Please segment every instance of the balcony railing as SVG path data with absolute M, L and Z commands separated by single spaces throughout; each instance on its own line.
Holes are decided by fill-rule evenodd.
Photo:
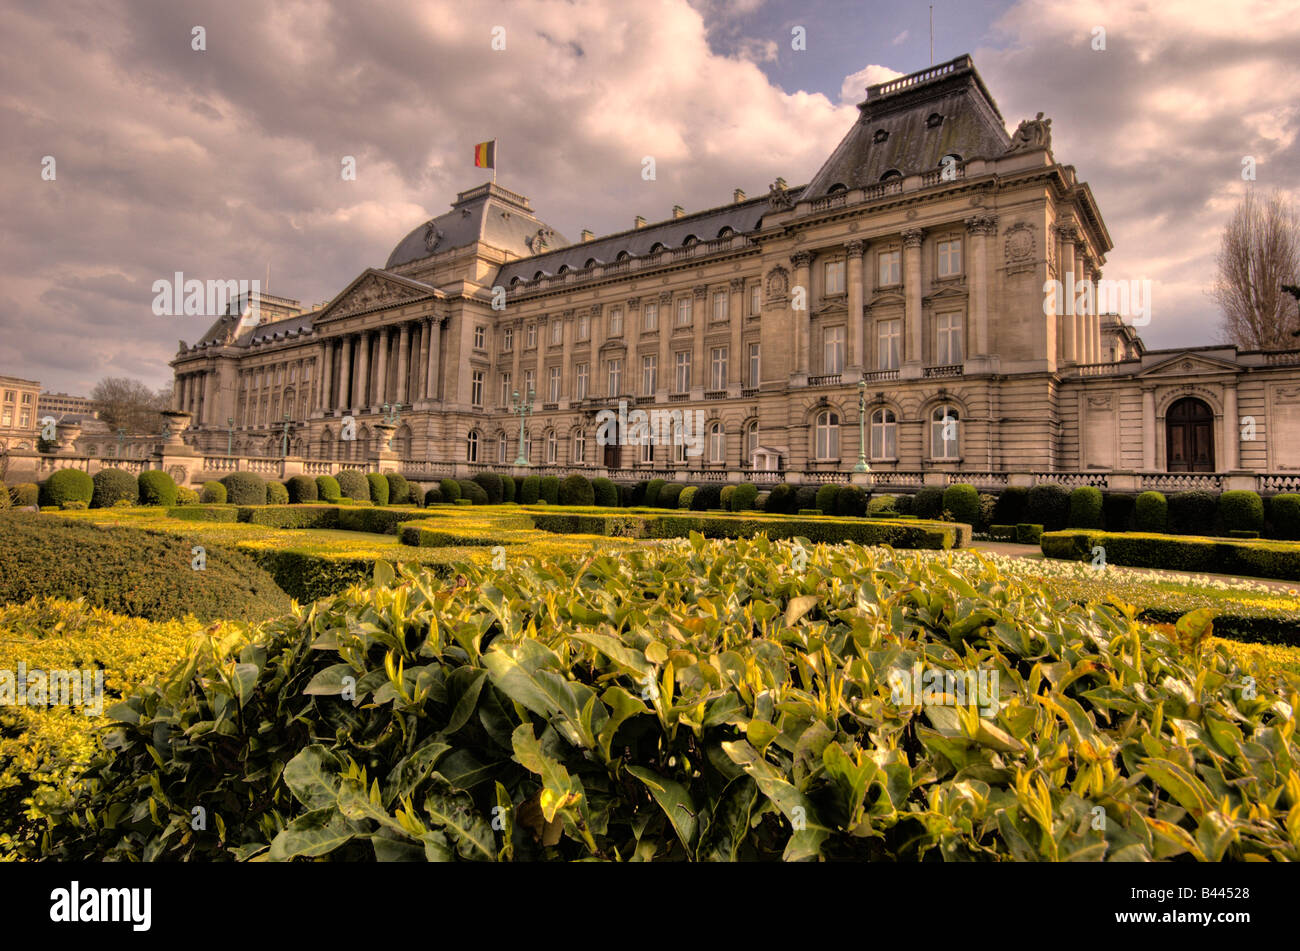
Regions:
M 899 369 L 886 369 L 865 373 L 863 377 L 864 381 L 869 382 L 886 382 L 899 380 Z
M 924 378 L 943 378 L 960 377 L 963 373 L 963 364 L 951 364 L 947 365 L 933 366 L 924 368 Z
M 842 381 L 842 374 L 836 373 L 810 377 L 808 383 L 809 386 L 825 386 L 840 385 Z

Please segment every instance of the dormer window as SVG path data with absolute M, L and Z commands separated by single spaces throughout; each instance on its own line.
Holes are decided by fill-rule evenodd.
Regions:
M 843 183 L 835 183 L 829 188 L 828 193 L 832 195 L 847 192 L 847 186 Z
M 651 246 L 650 251 L 651 254 L 655 254 L 663 252 L 666 248 L 662 243 L 656 242 Z
M 617 261 L 625 261 L 629 260 L 631 256 L 629 252 L 625 251 L 620 251 L 616 258 Z
M 883 128 L 876 131 L 873 137 L 873 141 L 877 144 L 883 143 L 889 139 L 889 132 Z
M 901 171 L 894 169 L 888 169 L 881 177 L 880 182 L 887 182 L 899 180 L 903 178 Z
M 944 122 L 944 117 L 938 113 L 931 113 L 928 117 L 926 121 L 927 128 L 934 128 L 939 126 Z
M 584 268 L 591 268 L 595 266 L 597 262 L 595 258 L 588 258 L 584 265 Z
M 558 269 L 557 274 L 562 275 L 566 274 L 570 272 L 570 267 L 567 265 L 561 265 Z
M 725 226 L 718 232 L 718 237 L 721 238 L 729 237 L 735 234 L 734 229 Z
M 688 246 L 692 246 L 699 243 L 698 237 L 692 234 L 687 236 L 683 243 L 684 247 Z

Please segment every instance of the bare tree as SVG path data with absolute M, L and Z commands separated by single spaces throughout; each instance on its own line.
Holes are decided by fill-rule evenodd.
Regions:
M 165 387 L 157 392 L 152 391 L 140 381 L 127 378 L 105 378 L 95 385 L 91 397 L 99 407 L 101 420 L 112 429 L 125 428 L 129 433 L 148 434 L 160 432 L 162 423 L 161 411 L 167 408 L 170 401 L 171 387 Z
M 1223 311 L 1221 334 L 1224 340 L 1244 349 L 1276 350 L 1293 346 L 1294 314 L 1291 297 L 1283 291 L 1283 285 L 1300 279 L 1300 213 L 1276 191 L 1264 199 L 1249 191 L 1238 206 L 1225 229 L 1217 259 L 1217 274 L 1212 294 Z

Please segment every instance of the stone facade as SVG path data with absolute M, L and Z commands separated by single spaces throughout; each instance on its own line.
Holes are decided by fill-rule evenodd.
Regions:
M 40 382 L 0 375 L 0 444 L 6 448 L 24 451 L 35 451 L 39 432 L 39 416 L 37 411 L 40 392 Z
M 256 318 L 244 301 L 174 359 L 176 408 L 194 417 L 185 439 L 201 453 L 279 457 L 287 415 L 290 456 L 352 464 L 376 456 L 394 403 L 400 405 L 390 448 L 413 476 L 436 465 L 510 467 L 520 449 L 514 393 L 535 390 L 526 451 L 532 465 L 597 470 L 627 479 L 670 470 L 700 478 L 779 466 L 795 481 L 847 474 L 864 455 L 877 481 L 919 484 L 927 474 L 1041 473 L 1300 473 L 1300 353 L 1243 353 L 1229 346 L 1148 352 L 1132 326 L 1110 315 L 1044 306 L 1047 281 L 1098 280 L 1112 243 L 1089 187 L 1051 152 L 1050 119 L 1025 120 L 1012 136 L 968 57 L 869 88 L 856 123 L 809 185 L 791 189 L 778 179 L 766 195 L 651 224 L 572 244 L 535 216 L 527 198 L 491 183 L 460 194 L 449 212 L 415 229 L 399 243 L 384 268 L 368 268 L 319 310 L 263 295 Z M 672 445 L 597 445 L 599 412 L 627 408 L 701 411 L 704 422 L 703 456 Z

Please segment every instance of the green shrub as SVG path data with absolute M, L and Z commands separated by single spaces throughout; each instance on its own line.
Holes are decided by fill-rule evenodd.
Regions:
M 942 507 L 944 511 L 949 512 L 954 520 L 974 526 L 978 526 L 980 519 L 980 509 L 979 494 L 973 485 L 957 483 L 947 486 L 942 495 Z
M 208 481 L 203 484 L 200 500 L 202 504 L 225 504 L 227 500 L 227 494 L 225 486 L 218 481 Z
M 721 500 L 722 486 L 716 483 L 707 483 L 698 487 L 690 500 L 690 506 L 692 510 L 699 511 L 716 510 L 722 508 Z
M 0 602 L 17 603 L 36 597 L 85 598 L 87 604 L 128 615 L 158 620 L 179 618 L 190 612 L 202 620 L 261 620 L 287 612 L 290 601 L 268 576 L 245 556 L 205 544 L 203 571 L 193 569 L 193 540 L 179 536 L 124 527 L 104 527 L 62 517 L 9 511 L 0 514 L 0 587 Z
M 509 475 L 501 475 L 502 489 L 502 501 L 506 503 L 513 503 L 516 499 L 517 491 L 517 487 L 515 479 Z
M 16 507 L 24 507 L 37 506 L 39 502 L 40 487 L 34 483 L 19 483 L 9 488 L 9 494 L 12 505 Z
M 795 492 L 795 487 L 788 483 L 781 483 L 774 486 L 768 501 L 768 511 L 776 513 L 789 513 L 793 504 Z
M 1294 581 L 1300 581 L 1300 545 L 1271 541 L 1237 540 L 1153 533 L 1128 533 L 1124 534 L 1071 530 L 1044 535 L 1041 544 L 1045 556 L 1059 559 L 1091 561 L 1094 548 L 1103 547 L 1107 564 L 1198 573 L 1210 572 Z
M 1028 489 L 1024 487 L 1007 487 L 999 493 L 992 518 L 993 522 L 1000 525 L 1014 525 L 1023 521 L 1027 505 Z
M 472 499 L 467 497 L 463 497 L 455 500 L 453 504 L 457 505 L 461 505 L 468 506 L 472 505 Z M 542 502 L 538 504 L 546 504 Z
M 246 472 L 237 472 L 224 477 L 221 481 L 227 492 L 227 500 L 230 504 L 241 505 L 262 505 L 267 503 L 267 488 L 265 480 L 259 475 Z
M 1105 492 L 1103 496 L 1103 526 L 1107 531 L 1122 532 L 1132 530 L 1135 515 L 1136 495 L 1125 493 L 1117 493 Z
M 558 493 L 558 504 L 570 506 L 580 505 L 589 507 L 596 504 L 594 488 L 591 481 L 587 477 L 576 473 L 565 477 L 560 483 Z
M 915 515 L 914 511 L 915 505 L 915 494 L 899 494 L 895 500 L 895 507 L 900 516 L 904 516 Z
M 88 503 L 81 501 L 70 501 L 63 504 L 59 509 L 66 510 L 87 510 L 89 507 Z
M 813 508 L 811 509 L 800 509 L 796 514 L 801 517 L 819 516 L 823 514 L 820 509 Z
M 867 504 L 867 493 L 861 488 L 855 485 L 842 486 L 836 497 L 836 505 L 835 514 L 844 517 L 865 517 Z
M 823 513 L 830 515 L 835 513 L 836 503 L 836 498 L 840 490 L 840 486 L 828 483 L 819 486 L 816 493 L 814 507 Z
M 755 508 L 758 491 L 756 484 L 746 482 L 736 486 L 730 500 L 731 504 L 731 511 L 736 512 L 750 511 Z
M 473 481 L 482 487 L 488 499 L 488 504 L 501 504 L 504 500 L 504 490 L 501 477 L 497 473 L 487 472 L 480 472 L 473 477 Z
M 388 504 L 389 498 L 389 482 L 384 474 L 371 472 L 365 475 L 368 484 L 370 500 L 376 505 L 383 506 Z
M 530 475 L 523 478 L 519 487 L 519 503 L 529 505 L 535 504 L 540 499 L 540 484 L 541 480 L 540 476 L 534 475 Z
M 1239 538 L 1248 539 L 1261 537 L 1259 531 L 1253 530 L 1232 529 L 1227 532 L 1228 536 L 1234 538 Z
M 871 517 L 886 517 L 898 514 L 895 504 L 896 500 L 895 496 L 889 494 L 873 495 L 869 499 L 867 505 L 867 515 Z
M 355 470 L 343 470 L 338 473 L 336 477 L 342 497 L 359 501 L 371 501 L 371 496 L 369 482 L 364 474 Z
M 177 486 L 169 474 L 160 470 L 147 470 L 139 474 L 138 481 L 139 501 L 141 505 L 152 506 L 156 505 L 169 507 L 177 503 Z
M 1164 533 L 1167 525 L 1167 502 L 1165 497 L 1162 493 L 1155 491 L 1147 491 L 1140 494 L 1136 499 L 1134 512 L 1134 527 L 1136 531 L 1146 533 Z
M 1272 497 L 1269 506 L 1269 519 L 1274 537 L 1287 540 L 1300 540 L 1300 494 L 1292 493 L 1282 493 Z
M 1033 524 L 1041 524 L 1047 532 L 1065 528 L 1069 515 L 1070 501 L 1069 494 L 1064 486 L 1056 483 L 1043 483 L 1034 486 L 1028 490 L 1024 520 Z
M 462 486 L 456 480 L 448 478 L 440 481 L 439 486 L 443 501 L 454 503 L 463 497 Z
M 1218 500 L 1217 521 L 1220 531 L 1235 535 L 1238 532 L 1252 532 L 1257 537 L 1264 529 L 1264 510 L 1262 501 L 1257 492 L 1246 490 L 1229 490 L 1222 493 Z
M 92 500 L 94 492 L 94 482 L 88 474 L 78 469 L 64 468 L 54 472 L 40 485 L 39 504 L 43 506 L 59 506 L 71 501 L 83 501 L 88 503 Z
M 688 485 L 679 494 L 677 508 L 683 510 L 691 510 L 693 507 L 693 502 L 698 490 L 698 486 Z
M 198 504 L 200 499 L 198 492 L 190 488 L 181 486 L 177 488 L 177 504 L 181 506 L 193 506 Z
M 594 504 L 598 506 L 614 508 L 618 507 L 618 490 L 614 483 L 605 477 L 598 477 L 592 481 Z
M 459 484 L 462 491 L 462 500 L 467 500 L 474 505 L 485 505 L 489 504 L 489 499 L 487 493 L 480 484 L 471 480 L 462 480 Z
M 174 507 L 168 510 L 167 517 L 187 521 L 227 523 L 234 523 L 240 520 L 239 515 L 241 509 L 233 506 L 210 504 L 201 504 L 194 506 Z
M 424 499 L 425 506 L 442 503 L 444 500 L 441 489 L 439 485 L 433 485 L 425 492 Z
M 634 483 L 630 489 L 628 507 L 644 506 L 649 483 L 645 479 Z
M 1044 533 L 1044 528 L 1041 524 L 1029 523 L 1018 523 L 1015 528 L 1016 541 L 1021 544 L 1039 544 L 1041 538 Z
M 816 509 L 816 498 L 819 487 L 815 485 L 800 485 L 795 491 L 794 502 L 792 506 L 793 511 L 797 512 L 810 509 Z M 724 508 L 728 506 L 724 503 Z
M 1077 488 L 1070 494 L 1068 523 L 1068 527 L 1099 529 L 1103 527 L 1103 496 L 1101 490 L 1093 486 L 1082 486 Z
M 130 504 L 137 504 L 139 495 L 138 479 L 129 472 L 115 468 L 106 468 L 97 472 L 93 478 L 93 493 L 90 502 L 92 508 L 108 508 L 120 501 L 126 501 Z
M 329 475 L 321 475 L 316 477 L 318 500 L 333 503 L 340 501 L 342 497 L 341 488 L 337 479 Z
M 404 476 L 398 473 L 388 473 L 386 477 L 388 484 L 388 497 L 390 505 L 407 505 L 412 503 L 412 495 L 411 486 Z
M 719 495 L 719 507 L 724 510 L 731 511 L 731 500 L 735 490 L 735 485 L 727 485 L 720 488 Z
M 923 487 L 914 495 L 912 512 L 922 519 L 939 519 L 943 512 L 943 491 L 936 487 Z
M 313 503 L 319 501 L 319 494 L 317 480 L 310 476 L 304 475 L 296 475 L 289 478 L 285 484 L 288 495 L 288 501 L 292 504 L 298 504 Z M 268 500 L 270 500 L 270 494 L 268 490 Z
M 995 525 L 989 525 L 988 533 L 991 539 L 999 541 L 1005 541 L 1012 542 L 1016 540 L 1017 536 L 1017 527 L 1014 525 Z
M 664 485 L 658 493 L 657 502 L 657 507 L 664 509 L 674 509 L 678 507 L 678 500 L 684 487 L 681 483 L 669 482 Z
M 974 526 L 977 531 L 986 531 L 992 520 L 992 516 L 996 503 L 996 496 L 986 493 L 980 493 L 978 496 L 980 513 L 978 523 Z
M 652 479 L 647 483 L 642 503 L 645 507 L 659 507 L 659 495 L 666 483 L 664 479 Z
M 1172 534 L 1193 534 L 1202 535 L 1213 532 L 1218 505 L 1217 494 L 1202 490 L 1193 490 L 1174 493 L 1168 497 L 1168 516 L 1167 531 Z
M 548 475 L 542 477 L 539 484 L 539 501 L 544 501 L 548 504 L 553 505 L 559 504 L 559 497 L 560 481 L 558 476 Z
M 287 486 L 275 480 L 271 480 L 267 482 L 266 489 L 267 505 L 287 505 L 290 501 L 290 495 Z

